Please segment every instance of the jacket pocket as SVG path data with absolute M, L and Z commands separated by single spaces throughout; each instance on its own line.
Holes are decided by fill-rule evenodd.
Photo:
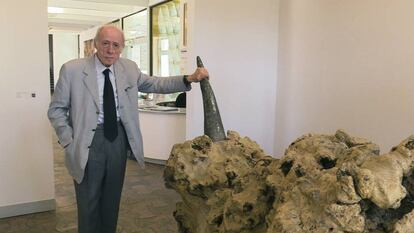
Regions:
M 74 155 L 74 143 L 73 141 L 64 148 L 65 156 L 69 157 L 73 157 Z

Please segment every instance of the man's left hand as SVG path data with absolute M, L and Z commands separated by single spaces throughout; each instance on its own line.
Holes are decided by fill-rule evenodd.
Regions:
M 188 76 L 187 79 L 190 82 L 199 82 L 204 79 L 208 79 L 209 78 L 209 74 L 207 70 L 208 69 L 202 68 L 197 68 L 194 73 Z

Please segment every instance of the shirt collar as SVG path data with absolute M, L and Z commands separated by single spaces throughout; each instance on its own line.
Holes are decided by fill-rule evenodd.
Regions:
M 96 54 L 96 52 L 94 56 L 95 58 L 95 65 L 97 72 L 101 73 L 106 69 L 110 69 L 111 73 L 114 74 L 114 66 L 112 65 L 109 67 L 104 66 L 98 58 Z

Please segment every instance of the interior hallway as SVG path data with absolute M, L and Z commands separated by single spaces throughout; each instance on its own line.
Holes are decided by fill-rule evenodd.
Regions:
M 174 191 L 165 188 L 162 176 L 163 172 L 163 166 L 151 164 L 147 164 L 145 169 L 141 169 L 135 161 L 128 160 L 126 176 L 123 190 L 118 223 L 118 233 L 172 233 L 177 232 L 177 227 L 173 215 L 175 208 L 175 203 L 181 199 L 179 195 Z M 69 175 L 64 165 L 63 151 L 57 142 L 56 135 L 53 139 L 54 152 L 55 190 L 56 198 L 56 210 L 52 211 L 8 218 L 0 219 L 0 233 L 56 233 L 60 232 L 69 233 L 77 233 L 77 216 L 73 180 Z

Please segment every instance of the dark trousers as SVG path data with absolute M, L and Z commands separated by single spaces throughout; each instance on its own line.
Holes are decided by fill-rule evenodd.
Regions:
M 123 126 L 119 122 L 118 127 L 118 137 L 112 142 L 108 141 L 104 136 L 103 132 L 103 128 L 100 124 L 96 130 L 91 147 L 90 148 L 88 161 L 86 166 L 84 178 L 80 184 L 75 183 L 75 188 L 78 212 L 78 233 L 115 233 L 116 231 L 121 194 L 124 180 L 127 154 L 127 140 Z

